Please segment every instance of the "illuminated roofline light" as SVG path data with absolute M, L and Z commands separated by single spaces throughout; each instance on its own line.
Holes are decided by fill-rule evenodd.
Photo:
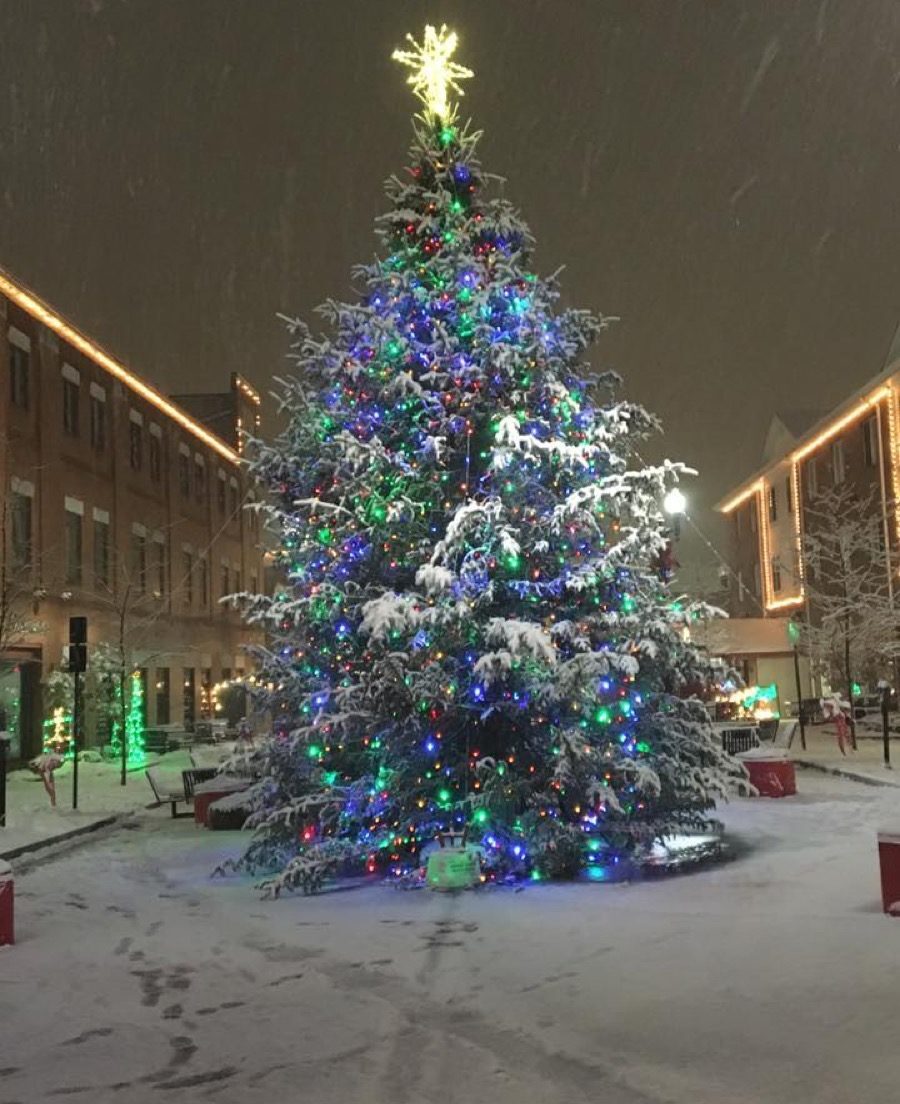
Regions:
M 757 479 L 749 486 L 743 489 L 739 492 L 731 499 L 722 504 L 719 508 L 721 512 L 726 514 L 731 512 L 746 501 L 761 489 L 763 480 Z
M 261 403 L 261 398 L 259 392 L 242 377 L 238 374 L 235 374 L 235 381 L 240 391 L 253 403 L 258 407 Z
M 798 463 L 867 412 L 876 408 L 879 402 L 894 395 L 894 390 L 886 384 L 881 386 L 854 405 L 846 414 L 824 428 L 813 438 L 787 455 L 785 459 L 793 463 Z M 758 477 L 735 493 L 732 497 L 720 504 L 717 508 L 722 514 L 728 514 L 745 502 L 765 484 L 764 477 Z M 896 460 L 896 441 L 891 441 L 891 454 L 892 468 L 896 466 L 900 459 Z M 900 491 L 900 468 L 897 472 L 898 479 L 897 490 Z M 900 537 L 900 527 L 897 535 Z M 898 416 L 894 413 L 895 421 Z
M 762 588 L 763 605 L 768 610 L 773 599 L 773 589 L 771 575 L 771 550 L 768 512 L 766 508 L 766 485 L 763 480 L 759 480 L 757 488 L 758 498 L 757 502 L 758 520 L 760 539 L 761 568 L 760 572 Z
M 795 551 L 797 559 L 797 567 L 799 579 L 799 592 L 798 601 L 803 601 L 805 597 L 805 567 L 803 559 L 801 515 L 801 488 L 799 464 L 795 461 L 791 465 L 790 479 L 793 504 L 793 514 L 795 545 Z
M 900 502 L 900 416 L 898 416 L 898 398 L 895 390 L 890 386 L 888 402 L 888 453 L 890 461 L 892 490 L 895 503 Z M 900 548 L 900 511 L 895 508 L 894 517 L 896 540 Z M 883 457 L 879 456 L 879 463 L 883 464 Z
M 207 430 L 154 388 L 145 383 L 97 345 L 64 320 L 39 299 L 16 284 L 5 274 L 0 271 L 0 292 L 62 339 L 105 369 L 114 377 L 230 462 L 236 465 L 240 463 L 239 455 L 223 441 Z
M 811 440 L 792 452 L 789 458 L 794 462 L 800 462 L 819 447 L 876 406 L 883 399 L 891 396 L 892 392 L 890 386 L 882 386 L 856 404 L 853 408 L 840 418 L 825 428 Z
M 800 595 L 771 601 L 766 606 L 766 610 L 772 610 L 784 608 L 803 604 L 805 600 L 804 596 Z

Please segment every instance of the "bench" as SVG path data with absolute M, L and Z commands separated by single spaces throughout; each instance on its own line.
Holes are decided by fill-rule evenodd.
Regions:
M 181 801 L 187 804 L 193 802 L 194 792 L 197 784 L 215 777 L 217 771 L 213 768 L 194 769 L 182 771 L 180 777 L 172 772 L 163 771 L 155 767 L 146 768 L 145 772 L 158 806 L 168 802 L 171 806 L 172 817 L 192 815 L 191 811 L 179 814 L 176 808 Z
M 157 754 L 164 754 L 169 751 L 179 749 L 187 740 L 187 734 L 182 726 L 172 724 L 168 725 L 150 726 L 143 730 L 143 746 L 145 751 Z
M 756 726 L 731 722 L 714 725 L 721 740 L 722 749 L 728 754 L 733 756 L 757 747 L 761 744 Z

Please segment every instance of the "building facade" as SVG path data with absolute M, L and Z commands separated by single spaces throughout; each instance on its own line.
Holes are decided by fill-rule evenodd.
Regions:
M 0 597 L 0 726 L 13 734 L 13 753 L 25 759 L 41 750 L 41 683 L 63 660 L 70 616 L 87 616 L 89 649 L 123 640 L 144 680 L 146 723 L 190 728 L 213 709 L 213 686 L 246 670 L 248 662 L 241 646 L 256 639 L 243 623 L 235 604 L 221 599 L 238 591 L 257 592 L 264 584 L 264 562 L 257 512 L 243 508 L 253 497 L 239 458 L 240 429 L 258 424 L 259 395 L 241 378 L 233 376 L 229 390 L 208 400 L 205 412 L 215 416 L 215 428 L 144 381 L 12 278 L 0 271 L 0 485 L 3 489 L 3 586 Z
M 807 530 L 809 503 L 824 489 L 849 484 L 863 500 L 871 495 L 872 510 L 877 512 L 881 526 L 888 586 L 893 587 L 890 559 L 900 545 L 900 405 L 900 363 L 893 359 L 886 371 L 803 432 L 790 433 L 779 422 L 778 447 L 770 450 L 765 465 L 718 503 L 718 509 L 729 519 L 732 574 L 729 611 L 734 617 L 784 617 L 803 612 L 807 598 L 801 539 Z

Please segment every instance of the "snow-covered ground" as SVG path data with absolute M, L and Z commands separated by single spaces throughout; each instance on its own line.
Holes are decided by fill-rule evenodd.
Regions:
M 120 785 L 120 766 L 113 762 L 79 762 L 78 810 L 72 808 L 73 773 L 71 761 L 67 761 L 55 774 L 57 805 L 53 808 L 39 776 L 25 768 L 10 773 L 7 783 L 7 811 L 5 827 L 0 827 L 0 855 L 18 848 L 56 837 L 76 829 L 84 828 L 115 815 L 143 809 L 156 800 L 142 768 L 129 769 L 125 788 Z M 188 751 L 175 751 L 147 760 L 147 765 L 156 764 L 163 773 L 177 775 L 192 765 Z M 217 747 L 200 747 L 194 754 L 203 765 L 212 765 L 229 752 L 230 743 Z
M 874 829 L 900 821 L 900 793 L 802 771 L 797 799 L 740 801 L 724 810 L 729 827 L 753 848 L 736 861 L 694 874 L 631 885 L 529 885 L 520 892 L 496 888 L 457 896 L 398 891 L 374 884 L 312 898 L 261 902 L 245 880 L 210 880 L 216 860 L 234 851 L 238 836 L 200 831 L 191 823 L 148 814 L 137 829 L 107 834 L 65 857 L 18 871 L 18 945 L 0 952 L 0 1103 L 64 1099 L 135 1104 L 160 1100 L 332 1104 L 447 1104 L 454 1102 L 652 1104 L 879 1104 L 896 1098 L 900 1075 L 896 1012 L 900 1004 L 900 922 L 881 915 Z
M 857 723 L 857 750 L 849 749 L 845 755 L 841 754 L 833 728 L 829 725 L 808 726 L 806 735 L 807 749 L 801 749 L 799 733 L 795 735 L 791 751 L 792 756 L 800 761 L 816 764 L 827 769 L 848 772 L 882 785 L 891 785 L 900 788 L 900 740 L 895 733 L 891 740 L 891 768 L 885 768 L 880 724 L 876 726 L 870 723 Z

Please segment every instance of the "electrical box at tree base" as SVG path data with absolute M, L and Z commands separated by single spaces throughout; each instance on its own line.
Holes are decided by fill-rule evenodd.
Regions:
M 426 883 L 430 888 L 438 890 L 454 890 L 471 888 L 480 882 L 480 869 L 479 852 L 477 848 L 464 845 L 460 847 L 441 847 L 431 852 L 427 859 L 426 870 Z

